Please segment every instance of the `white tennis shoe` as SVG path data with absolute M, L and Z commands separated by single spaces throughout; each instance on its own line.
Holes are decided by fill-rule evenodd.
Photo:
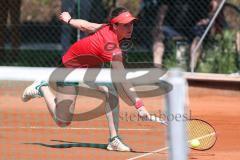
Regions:
M 38 97 L 42 97 L 40 90 L 41 85 L 42 86 L 46 86 L 49 84 L 45 81 L 41 81 L 37 80 L 36 81 L 25 89 L 22 96 L 22 100 L 25 102 L 29 101 L 30 99 Z
M 110 140 L 110 141 L 107 147 L 107 150 L 114 151 L 129 152 L 131 151 L 131 147 L 130 149 L 126 144 L 124 144 L 118 136 L 114 137 Z

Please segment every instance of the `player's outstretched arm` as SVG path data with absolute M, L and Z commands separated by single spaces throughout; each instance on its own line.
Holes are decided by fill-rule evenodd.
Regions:
M 132 85 L 129 81 L 126 80 L 125 70 L 124 66 L 122 62 L 122 54 L 115 54 L 113 57 L 112 63 L 111 64 L 113 71 L 113 72 L 118 73 L 115 75 L 119 77 L 116 78 L 121 82 L 119 84 L 124 92 L 130 100 L 133 103 L 137 110 L 140 117 L 141 116 L 143 118 L 150 118 L 150 115 L 147 110 L 146 110 L 142 101 L 137 95 Z M 114 74 L 113 76 L 115 76 Z
M 101 28 L 103 24 L 92 23 L 82 19 L 72 19 L 71 15 L 67 12 L 62 12 L 59 17 L 59 18 L 61 21 L 74 27 L 81 30 L 82 31 L 88 33 L 94 33 Z

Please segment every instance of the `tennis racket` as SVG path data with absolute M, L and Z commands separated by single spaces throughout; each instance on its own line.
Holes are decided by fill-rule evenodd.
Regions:
M 186 121 L 186 127 L 188 136 L 188 144 L 189 148 L 196 150 L 202 151 L 211 149 L 215 144 L 217 139 L 217 137 L 216 132 L 213 126 L 207 122 L 203 120 L 197 119 L 190 119 Z M 165 121 L 155 116 L 151 116 L 149 120 L 151 121 L 160 123 L 166 126 L 168 126 L 168 125 L 167 121 Z M 191 143 L 194 139 L 195 142 L 196 140 L 200 142 L 198 146 L 192 146 Z

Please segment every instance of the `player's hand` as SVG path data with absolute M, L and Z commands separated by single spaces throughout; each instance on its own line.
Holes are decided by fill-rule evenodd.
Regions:
M 149 120 L 150 119 L 150 115 L 144 106 L 143 106 L 139 108 L 138 107 L 137 111 L 140 117 L 144 119 L 145 120 Z
M 65 23 L 69 23 L 68 22 L 71 18 L 71 14 L 70 16 L 69 12 L 62 12 L 59 17 L 59 19 Z

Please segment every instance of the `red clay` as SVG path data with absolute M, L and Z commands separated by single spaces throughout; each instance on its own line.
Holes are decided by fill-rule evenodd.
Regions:
M 105 115 L 89 121 L 79 122 L 73 122 L 68 128 L 62 129 L 56 126 L 50 116 L 46 107 L 43 99 L 36 99 L 26 103 L 21 102 L 20 96 L 26 84 L 21 84 L 13 87 L 9 86 L 5 87 L 1 84 L 0 93 L 0 155 L 2 160 L 16 159 L 20 160 L 25 159 L 78 159 L 90 159 L 94 160 L 99 159 L 114 159 L 118 160 L 127 159 L 141 155 L 147 152 L 152 151 L 166 147 L 166 136 L 165 127 L 151 122 L 135 122 L 135 110 L 121 101 L 120 134 L 123 138 L 137 153 L 130 152 L 130 153 L 111 152 L 101 148 L 80 147 L 81 143 L 88 143 L 102 144 L 106 144 L 108 140 L 108 133 Z M 201 152 L 199 151 L 191 151 L 189 159 L 212 160 L 236 160 L 240 159 L 240 142 L 239 138 L 240 132 L 240 123 L 238 119 L 240 111 L 240 92 L 231 90 L 209 89 L 198 87 L 190 87 L 190 104 L 191 116 L 195 118 L 199 118 L 207 121 L 215 127 L 218 135 L 218 140 L 215 146 L 210 150 Z M 91 98 L 82 97 L 78 99 L 76 111 L 77 113 L 86 111 L 93 107 L 101 101 Z M 146 107 L 152 112 L 156 112 L 161 109 L 162 111 L 163 101 L 163 97 L 143 98 Z M 167 150 L 162 151 L 139 159 L 167 159 Z M 53 148 L 44 145 L 49 145 L 68 144 L 72 142 L 71 148 Z M 125 129 L 150 129 L 148 130 L 123 130 Z M 37 145 L 32 143 L 42 143 Z M 132 119 L 130 120 L 130 114 Z

